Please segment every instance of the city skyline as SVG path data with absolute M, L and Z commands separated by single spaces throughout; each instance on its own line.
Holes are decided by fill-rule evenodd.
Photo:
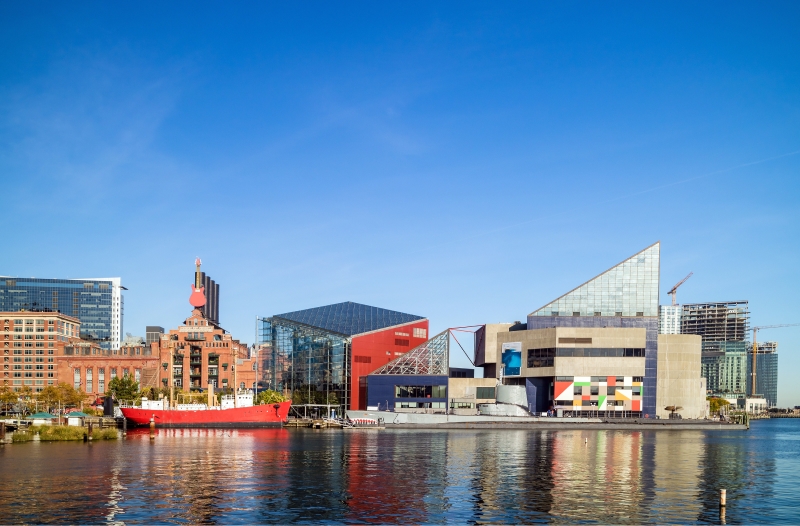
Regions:
M 420 4 L 413 11 L 394 6 L 317 7 L 310 13 L 250 4 L 220 15 L 207 7 L 160 6 L 158 17 L 112 5 L 68 6 L 53 3 L 43 10 L 11 3 L 0 6 L 0 101 L 0 173 L 6 197 L 0 219 L 10 226 L 0 258 L 0 275 L 45 278 L 120 276 L 125 287 L 124 331 L 144 337 L 146 326 L 174 327 L 189 315 L 188 288 L 195 256 L 220 286 L 219 323 L 243 342 L 255 343 L 256 317 L 350 301 L 428 317 L 431 335 L 451 326 L 524 320 L 527 314 L 656 240 L 662 243 L 659 304 L 671 303 L 667 291 L 691 271 L 695 274 L 677 293 L 678 303 L 749 300 L 752 325 L 796 323 L 800 229 L 797 174 L 800 163 L 798 35 L 794 29 L 799 7 L 789 2 L 758 6 L 737 3 L 722 13 L 717 6 L 611 6 L 466 6 L 460 13 Z M 779 406 L 800 405 L 800 388 L 791 380 L 800 370 L 800 327 L 759 332 L 759 340 L 779 342 Z M 470 364 L 455 352 L 453 367 Z

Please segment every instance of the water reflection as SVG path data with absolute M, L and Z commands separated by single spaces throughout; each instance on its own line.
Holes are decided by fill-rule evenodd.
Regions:
M 458 430 L 335 431 L 331 430 L 159 430 L 156 440 L 150 441 L 147 430 L 131 432 L 125 441 L 88 443 L 17 444 L 0 447 L 0 512 L 5 522 L 155 523 L 178 522 L 203 523 L 304 522 L 383 523 L 469 523 L 596 522 L 606 523 L 767 522 L 800 522 L 793 500 L 794 481 L 800 465 L 800 421 L 756 422 L 749 433 L 496 430 L 492 431 Z M 728 508 L 721 518 L 717 492 L 723 487 L 728 490 Z

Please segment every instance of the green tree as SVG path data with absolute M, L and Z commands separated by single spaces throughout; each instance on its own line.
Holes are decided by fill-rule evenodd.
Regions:
M 122 401 L 129 401 L 131 402 L 137 399 L 139 395 L 139 384 L 129 375 L 125 375 L 121 377 L 116 377 L 110 380 L 105 394 L 111 394 L 116 399 Z
M 272 390 L 264 390 L 259 393 L 256 402 L 258 404 L 271 404 L 280 403 L 286 401 L 286 399 L 283 395 L 276 391 Z

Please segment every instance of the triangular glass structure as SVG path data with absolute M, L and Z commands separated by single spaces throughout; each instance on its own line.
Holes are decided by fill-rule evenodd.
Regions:
M 438 375 L 449 376 L 449 329 L 442 332 L 371 373 L 381 375 Z
M 652 245 L 530 314 L 530 316 L 635 316 L 658 317 L 658 312 L 660 265 L 660 241 Z

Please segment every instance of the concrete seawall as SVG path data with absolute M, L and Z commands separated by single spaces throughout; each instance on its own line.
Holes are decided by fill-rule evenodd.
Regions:
M 593 422 L 589 423 L 563 422 L 512 423 L 506 422 L 468 422 L 464 423 L 454 422 L 431 424 L 403 424 L 387 425 L 385 429 L 488 429 L 560 430 L 576 430 L 591 431 L 598 430 L 639 431 L 647 430 L 664 431 L 684 431 L 691 430 L 714 431 L 743 431 L 747 429 L 745 425 L 714 422 L 710 423 L 688 423 L 681 425 L 673 425 L 668 422 L 656 422 L 637 423 Z
M 478 416 L 413 413 L 401 413 L 374 411 L 351 411 L 346 414 L 351 418 L 382 419 L 387 429 L 529 429 L 552 430 L 646 430 L 673 431 L 692 430 L 715 431 L 738 431 L 747 429 L 745 425 L 727 423 L 708 420 L 691 420 L 629 419 L 571 418 L 543 417 L 526 417 Z

